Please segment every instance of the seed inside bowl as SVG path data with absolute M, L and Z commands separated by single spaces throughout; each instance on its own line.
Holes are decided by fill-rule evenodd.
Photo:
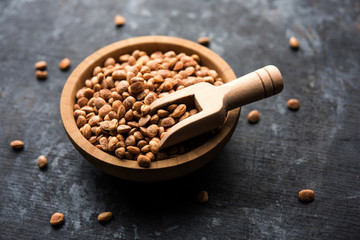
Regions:
M 159 51 L 148 54 L 144 51 L 136 50 L 130 53 L 115 57 L 110 57 L 104 60 L 103 66 L 97 66 L 93 69 L 91 78 L 85 80 L 85 85 L 77 91 L 74 109 L 74 118 L 83 136 L 99 149 L 121 158 L 135 160 L 142 167 L 150 167 L 152 161 L 165 159 L 178 156 L 201 144 L 191 144 L 185 143 L 163 151 L 159 151 L 159 143 L 169 129 L 177 123 L 199 112 L 194 107 L 183 104 L 173 104 L 150 115 L 150 104 L 157 99 L 194 84 L 202 82 L 207 82 L 219 86 L 223 84 L 223 80 L 218 75 L 216 71 L 200 65 L 200 57 L 195 54 L 190 56 L 183 53 L 176 54 L 173 50 L 164 53 Z

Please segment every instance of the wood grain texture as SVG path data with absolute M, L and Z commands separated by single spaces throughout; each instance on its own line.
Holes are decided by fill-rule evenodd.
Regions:
M 150 105 L 152 114 L 161 108 L 165 108 L 174 103 L 180 103 L 195 106 L 199 112 L 195 115 L 191 116 L 171 127 L 159 143 L 159 148 L 166 148 L 190 139 L 220 127 L 227 124 L 226 122 L 227 112 L 245 105 L 274 95 L 281 92 L 283 88 L 283 81 L 280 71 L 274 66 L 267 66 L 262 68 L 226 83 L 217 87 L 205 82 L 196 84 L 183 89 L 174 93 L 158 99 Z
M 247 239 L 359 239 L 360 205 L 360 127 L 359 90 L 360 54 L 359 6 L 358 1 L 287 1 L 283 0 L 265 1 L 189 1 L 119 1 L 116 5 L 111 1 L 19 1 L 1 0 L 0 5 L 0 110 L 0 239 Z M 286 86 L 280 95 L 243 107 L 240 119 L 234 134 L 219 156 L 204 167 L 185 177 L 163 183 L 135 183 L 121 180 L 104 173 L 85 160 L 69 142 L 60 120 L 59 101 L 62 89 L 69 75 L 82 60 L 101 47 L 120 40 L 143 35 L 170 35 L 196 41 L 199 36 L 209 36 L 211 40 L 209 47 L 223 58 L 239 76 L 271 63 L 280 68 Z M 44 81 L 37 81 L 33 64 L 40 60 L 48 61 L 48 78 Z M 302 204 L 297 197 L 299 191 L 308 188 L 315 190 L 315 200 L 309 204 Z M 55 230 L 48 222 L 54 212 L 62 212 L 65 216 L 64 224 Z M 245 116 L 253 109 L 260 110 L 259 124 L 249 125 Z M 113 212 L 113 220 L 105 225 L 98 224 L 97 215 L 105 211 Z M 8 144 L 15 139 L 22 139 L 25 144 L 23 151 L 14 152 Z M 65 57 L 71 59 L 72 67 L 66 72 L 58 70 L 58 62 Z M 287 109 L 286 103 L 289 98 L 300 99 L 300 109 L 294 112 Z M 48 158 L 48 169 L 40 171 L 35 161 L 40 154 Z M 204 205 L 198 203 L 196 197 L 200 190 L 209 191 L 209 202 Z M 112 20 L 117 13 L 128 19 L 122 28 L 115 27 Z M 301 43 L 298 51 L 293 51 L 287 43 L 292 35 Z
M 60 103 L 60 110 L 62 123 L 70 140 L 78 151 L 88 160 L 93 164 L 105 172 L 123 179 L 143 182 L 150 181 L 160 181 L 172 179 L 185 175 L 198 169 L 214 158 L 223 148 L 230 138 L 236 127 L 240 112 L 239 108 L 233 109 L 223 116 L 222 123 L 223 125 L 216 135 L 208 139 L 205 143 L 191 151 L 184 154 L 178 157 L 159 161 L 154 161 L 149 168 L 139 167 L 136 161 L 124 159 L 120 159 L 110 154 L 98 149 L 87 140 L 80 132 L 76 124 L 73 112 L 76 92 L 84 85 L 85 80 L 91 78 L 93 70 L 96 66 L 102 65 L 105 60 L 110 57 L 117 59 L 120 55 L 132 53 L 135 49 L 147 52 L 149 55 L 154 52 L 159 51 L 165 52 L 170 51 L 174 51 L 178 54 L 184 52 L 188 55 L 197 54 L 201 60 L 201 65 L 208 66 L 217 71 L 224 82 L 230 82 L 236 78 L 234 73 L 227 63 L 216 54 L 210 50 L 194 42 L 184 39 L 165 36 L 142 36 L 144 37 L 131 38 L 108 45 L 98 50 L 82 61 L 70 75 L 65 84 L 62 93 Z

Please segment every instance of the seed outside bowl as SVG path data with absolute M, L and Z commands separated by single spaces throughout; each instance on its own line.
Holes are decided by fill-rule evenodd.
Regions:
M 189 55 L 196 54 L 200 56 L 201 64 L 217 71 L 224 82 L 229 82 L 237 78 L 230 66 L 219 56 L 209 49 L 194 42 L 184 39 L 165 36 L 144 36 L 123 40 L 106 46 L 95 52 L 83 60 L 70 75 L 65 84 L 62 93 L 60 101 L 60 110 L 62 122 L 65 130 L 70 140 L 75 147 L 84 158 L 103 171 L 117 177 L 128 180 L 144 182 L 164 181 L 186 175 L 198 169 L 203 166 L 215 157 L 224 147 L 230 138 L 236 127 L 240 113 L 240 108 L 229 111 L 225 123 L 220 131 L 200 146 L 178 157 L 162 160 L 152 162 L 150 168 L 143 168 L 138 165 L 137 161 L 132 160 L 120 159 L 95 147 L 80 133 L 73 115 L 73 107 L 75 103 L 75 95 L 78 89 L 84 86 L 85 80 L 90 78 L 93 70 L 96 66 L 102 65 L 109 56 L 118 59 L 119 55 L 130 53 L 137 49 L 151 53 L 156 51 L 160 51 L 164 52 L 174 50 L 177 54 L 183 52 Z

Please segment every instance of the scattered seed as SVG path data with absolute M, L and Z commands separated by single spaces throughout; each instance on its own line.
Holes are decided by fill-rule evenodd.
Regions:
M 21 149 L 24 147 L 24 143 L 20 140 L 15 140 L 11 142 L 10 145 L 12 148 L 16 150 Z
M 37 70 L 36 73 L 35 72 L 37 78 L 43 80 L 41 79 L 46 79 L 47 77 L 47 71 L 43 71 Z
M 99 214 L 97 219 L 98 219 L 99 222 L 104 223 L 108 222 L 112 217 L 112 212 L 103 212 Z
M 64 220 L 64 215 L 62 213 L 56 212 L 58 213 L 54 213 L 52 216 L 50 221 L 51 225 L 56 226 L 58 226 L 62 224 Z
M 69 68 L 71 63 L 70 59 L 69 58 L 65 58 L 61 60 L 59 64 L 59 68 L 62 70 L 65 70 Z
M 43 70 L 46 69 L 47 65 L 47 62 L 45 61 L 39 61 L 37 62 L 36 62 L 34 66 L 35 68 L 35 69 L 39 70 Z
M 208 37 L 201 37 L 199 38 L 198 39 L 198 43 L 199 43 L 203 45 L 208 46 L 210 43 L 210 38 Z
M 295 111 L 299 109 L 300 105 L 300 104 L 299 100 L 295 99 L 291 98 L 293 99 L 289 99 L 287 103 L 288 108 Z
M 114 22 L 117 27 L 123 26 L 125 24 L 126 20 L 123 16 L 119 15 L 116 15 L 114 19 Z
M 254 124 L 258 122 L 259 122 L 260 118 L 260 115 L 258 111 L 256 110 L 251 111 L 248 115 L 248 122 Z
M 37 160 L 37 163 L 40 169 L 43 169 L 47 167 L 47 158 L 45 156 L 41 155 L 40 155 Z
M 289 40 L 289 44 L 291 48 L 296 49 L 300 48 L 299 47 L 299 43 L 298 41 L 295 37 L 291 37 Z
M 309 189 L 304 189 L 299 192 L 298 196 L 300 200 L 300 201 L 305 202 L 310 202 L 314 200 L 314 191 Z
M 200 203 L 204 203 L 208 202 L 209 197 L 208 196 L 208 192 L 203 190 L 204 191 L 200 191 L 198 195 L 198 199 Z

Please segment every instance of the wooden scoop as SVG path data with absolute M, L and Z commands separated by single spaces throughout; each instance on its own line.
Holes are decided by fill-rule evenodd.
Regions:
M 183 103 L 188 106 L 194 107 L 200 112 L 179 122 L 169 129 L 159 143 L 160 150 L 184 141 L 221 126 L 224 122 L 228 111 L 233 109 L 271 96 L 280 93 L 283 88 L 283 84 L 282 75 L 276 66 L 269 65 L 218 87 L 206 82 L 199 83 L 177 91 L 157 100 L 150 105 L 151 109 L 151 114 L 153 114 L 159 109 L 164 108 L 174 103 Z

